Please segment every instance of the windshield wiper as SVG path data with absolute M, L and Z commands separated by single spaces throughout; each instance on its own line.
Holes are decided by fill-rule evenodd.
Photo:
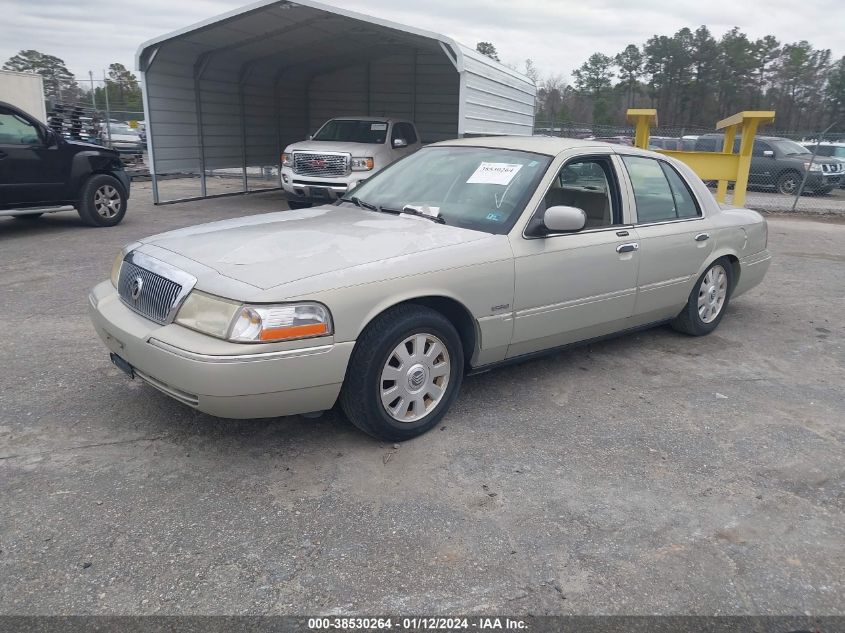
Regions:
M 432 215 L 424 213 L 419 210 L 409 206 L 405 206 L 401 212 L 403 214 L 426 218 L 440 224 L 444 224 L 446 223 L 444 218 L 438 215 Z
M 370 203 L 360 200 L 357 196 L 353 196 L 348 198 L 343 196 L 340 201 L 350 202 L 361 208 L 374 211 L 379 211 L 380 209 L 374 205 Z

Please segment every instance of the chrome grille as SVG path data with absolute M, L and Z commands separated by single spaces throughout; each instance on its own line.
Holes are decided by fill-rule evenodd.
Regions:
M 832 164 L 824 163 L 822 165 L 823 172 L 828 173 L 840 173 L 843 169 L 843 163 L 836 164 Z
M 176 302 L 182 290 L 182 285 L 138 266 L 128 261 L 124 261 L 121 267 L 118 284 L 118 293 L 122 300 L 129 308 L 154 321 L 163 324 L 168 322 L 170 313 Z M 137 299 L 133 299 L 133 287 L 139 278 L 141 282 L 141 289 Z
M 334 177 L 338 177 L 345 176 L 349 170 L 350 155 L 346 154 L 334 154 L 303 152 L 293 152 L 294 164 L 294 173 L 305 176 Z

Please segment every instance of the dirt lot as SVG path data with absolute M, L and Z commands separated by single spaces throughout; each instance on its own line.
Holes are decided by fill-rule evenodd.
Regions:
M 0 218 L 0 488 L 0 614 L 347 613 L 527 613 L 842 614 L 845 603 L 845 453 L 845 325 L 845 224 L 771 217 L 772 268 L 764 285 L 734 302 L 716 334 L 695 340 L 661 328 L 471 378 L 443 427 L 398 448 L 372 441 L 333 412 L 317 420 L 226 421 L 199 414 L 120 374 L 110 363 L 86 316 L 87 290 L 107 276 L 118 246 L 144 235 L 206 221 L 284 208 L 276 193 L 153 208 L 148 185 L 137 187 L 126 221 L 114 230 L 83 229 L 74 213 L 46 216 L 35 224 Z

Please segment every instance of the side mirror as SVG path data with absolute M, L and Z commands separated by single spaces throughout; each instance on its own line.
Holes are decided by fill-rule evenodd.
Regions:
M 764 157 L 773 158 L 774 156 L 774 152 L 771 150 L 765 150 L 761 153 Z
M 58 136 L 52 129 L 48 128 L 43 128 L 43 143 L 45 147 L 49 148 L 53 147 L 58 144 Z
M 586 224 L 586 214 L 582 209 L 569 206 L 552 206 L 546 210 L 542 220 L 543 225 L 547 231 L 554 233 L 565 232 L 573 232 L 582 230 Z
M 305 139 L 309 141 L 313 139 L 313 135 L 312 134 L 308 134 L 310 135 L 307 135 L 307 139 Z
M 408 146 L 408 141 L 403 138 L 396 138 L 393 142 L 393 146 L 396 148 L 403 148 Z

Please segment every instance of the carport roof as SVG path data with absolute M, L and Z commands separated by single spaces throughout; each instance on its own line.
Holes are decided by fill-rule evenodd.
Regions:
M 288 69 L 307 74 L 318 73 L 338 66 L 338 60 L 365 60 L 397 49 L 444 50 L 459 72 L 463 71 L 466 58 L 471 58 L 523 82 L 529 81 L 525 76 L 466 47 L 447 36 L 310 0 L 293 2 L 274 0 L 261 0 L 243 7 L 147 41 L 139 47 L 136 60 L 137 69 L 146 72 L 157 57 L 167 51 L 183 60 L 188 56 L 201 66 L 214 61 L 224 52 L 226 63 L 246 65 L 260 63 L 275 66 L 280 72 Z

